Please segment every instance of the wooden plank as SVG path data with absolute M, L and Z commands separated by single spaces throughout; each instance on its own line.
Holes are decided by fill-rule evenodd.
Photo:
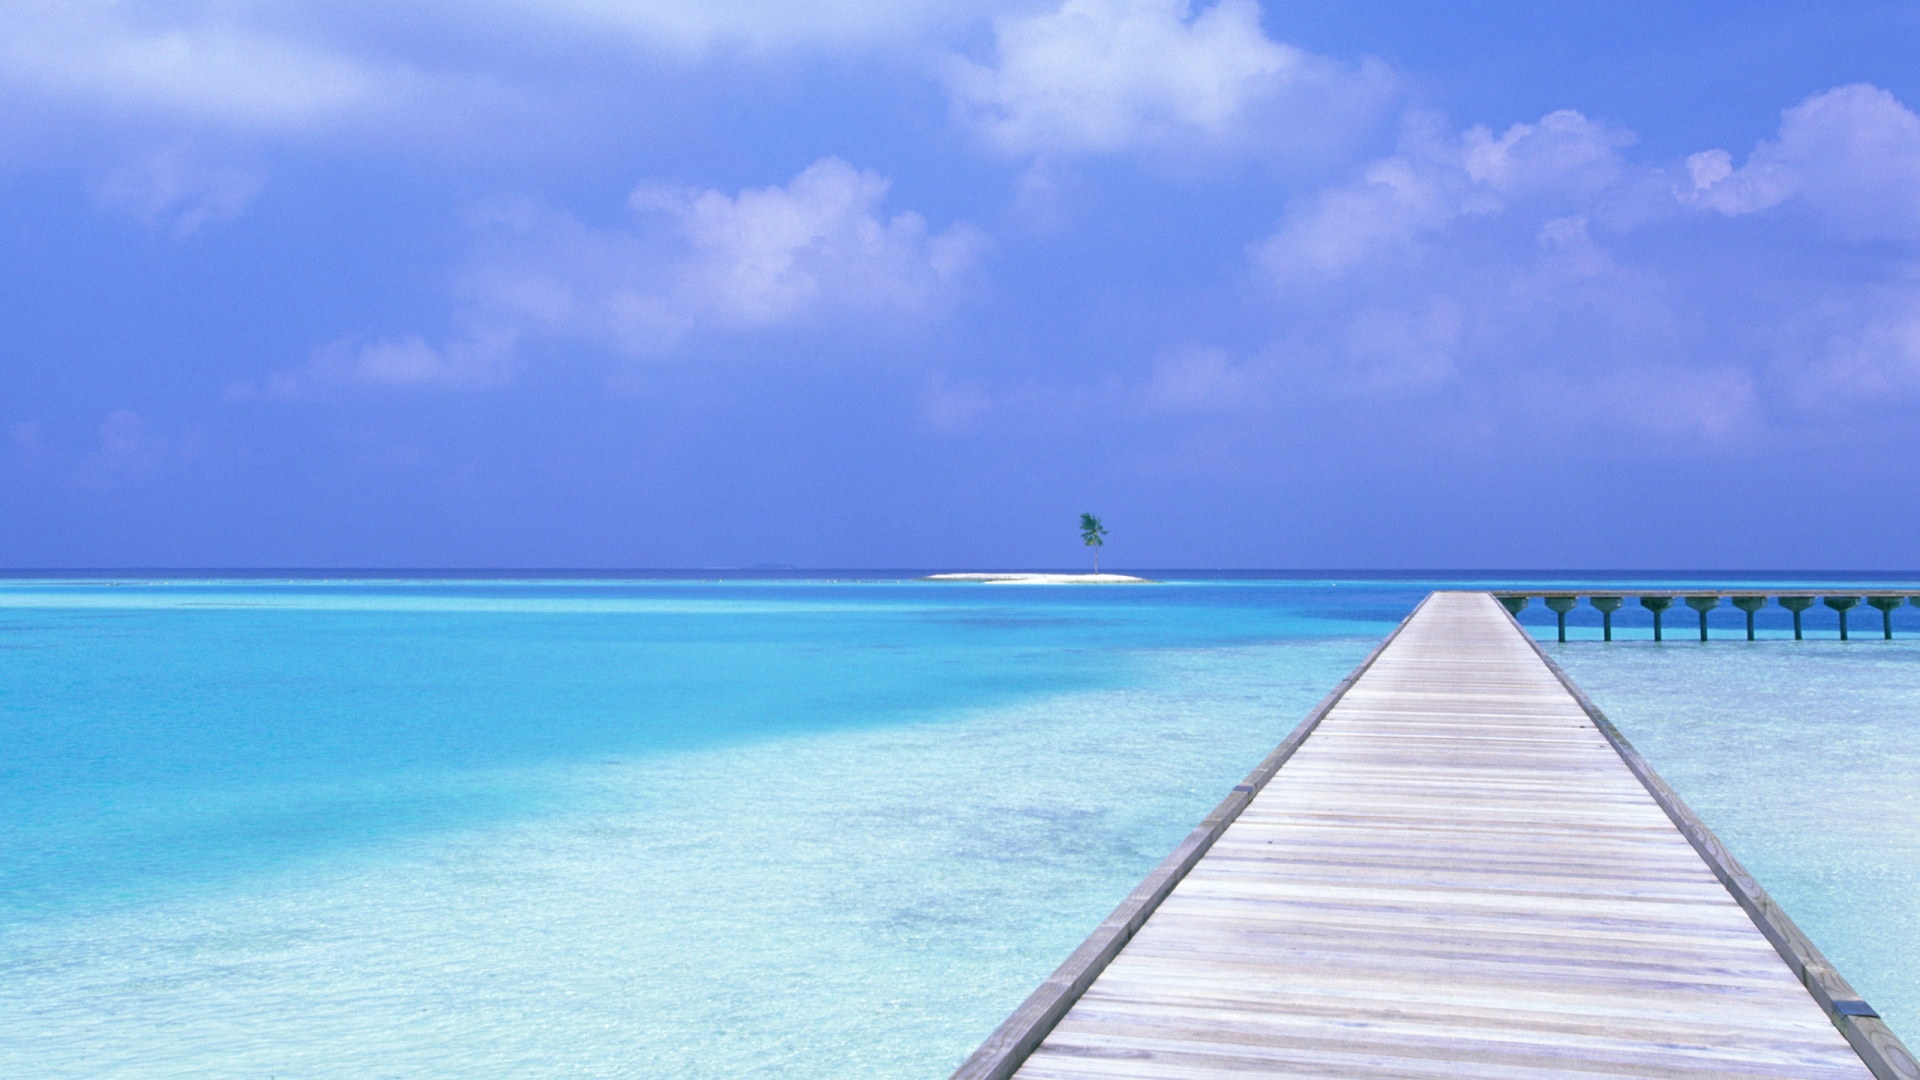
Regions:
M 1503 608 L 1503 613 L 1599 731 L 1603 733 L 1653 797 L 1806 988 L 1878 1080 L 1920 1080 L 1920 1061 L 1877 1015 L 1717 837 L 1652 768 L 1610 720 Z
M 1425 601 L 1363 660 L 1242 783 L 1235 788 L 1055 972 L 1018 1007 L 952 1075 L 951 1080 L 1008 1080 L 1157 908 L 1313 732 L 1328 712 L 1388 648 L 1424 605 Z
M 1815 1077 L 1824 1080 L 1920 1080 L 1901 1068 L 1912 1059 L 1734 860 L 1488 594 L 1434 593 L 1194 835 L 955 1076 L 959 1077 L 1216 1077 L 1228 1075 L 1408 1077 Z

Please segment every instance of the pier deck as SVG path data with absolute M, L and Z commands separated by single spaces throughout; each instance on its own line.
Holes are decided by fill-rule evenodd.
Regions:
M 1848 1078 L 1900 1075 L 1913 1061 L 1878 1021 L 1861 1018 L 1854 1039 L 1877 1038 L 1885 1052 L 1857 1051 L 1835 1025 L 1866 1009 L 1783 917 L 1771 931 L 1741 903 L 1778 912 L 1731 858 L 1706 858 L 1718 844 L 1702 826 L 1687 836 L 1657 775 L 1641 780 L 1631 748 L 1621 749 L 1488 594 L 1434 593 L 1273 767 L 1179 873 L 1104 947 L 1096 934 L 955 1076 L 1050 1078 L 1247 1076 L 1444 1078 L 1538 1076 Z

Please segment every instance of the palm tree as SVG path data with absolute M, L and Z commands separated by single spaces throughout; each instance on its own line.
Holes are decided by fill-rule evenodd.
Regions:
M 1099 574 L 1098 562 L 1099 550 L 1104 543 L 1104 537 L 1107 531 L 1101 523 L 1099 518 L 1089 513 L 1082 513 L 1080 520 L 1080 532 L 1084 544 L 1093 549 L 1095 575 Z

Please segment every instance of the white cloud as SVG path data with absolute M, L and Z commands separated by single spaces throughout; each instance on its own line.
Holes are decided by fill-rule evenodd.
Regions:
M 1822 383 L 1842 391 L 1853 402 L 1910 399 L 1920 392 L 1920 295 L 1909 293 L 1902 303 L 1889 304 L 1832 340 L 1821 365 Z
M 996 53 L 991 67 L 955 57 L 947 79 L 958 119 L 992 149 L 1014 156 L 1096 153 L 1203 146 L 1272 145 L 1309 148 L 1350 141 L 1392 93 L 1392 79 L 1384 66 L 1371 61 L 1354 68 L 1266 37 L 1255 0 L 1221 0 L 1195 14 L 1187 0 L 1065 0 L 1055 12 L 1004 17 L 996 22 Z
M 845 51 L 902 48 L 930 33 L 955 32 L 1015 0 L 821 0 L 803 5 L 766 0 L 465 0 L 455 4 L 343 5 L 307 0 L 242 5 L 215 0 L 139 4 L 120 0 L 0 0 L 0 90 L 42 115 L 76 110 L 94 120 L 194 124 L 198 129 L 254 133 L 302 133 L 330 127 L 390 130 L 441 141 L 453 132 L 482 138 L 504 120 L 521 123 L 576 108 L 581 68 L 572 62 L 555 67 L 548 57 L 626 49 L 650 58 L 664 54 L 687 61 L 744 53 L 757 58 L 789 50 Z M 41 122 L 59 126 L 64 119 L 45 115 Z
M 1397 153 L 1367 165 L 1358 180 L 1301 200 L 1290 208 L 1279 231 L 1253 248 L 1252 255 L 1273 276 L 1280 318 L 1299 323 L 1282 350 L 1301 377 L 1322 380 L 1325 389 L 1370 400 L 1471 395 L 1450 405 L 1552 427 L 1546 416 L 1583 426 L 1621 425 L 1659 438 L 1723 442 L 1749 437 L 1762 400 L 1751 375 L 1693 347 L 1710 329 L 1688 312 L 1698 269 L 1623 264 L 1601 241 L 1657 218 L 1642 202 L 1675 214 L 1670 181 L 1657 169 L 1634 164 L 1622 153 L 1633 137 L 1570 111 L 1557 111 L 1499 132 L 1480 126 L 1456 134 L 1427 116 L 1410 120 Z
M 1819 93 L 1784 111 L 1776 137 L 1759 143 L 1736 169 L 1733 154 L 1717 149 L 1696 153 L 1686 160 L 1690 183 L 1675 188 L 1681 202 L 1734 219 L 1798 203 L 1809 207 L 1832 237 L 1879 247 L 1890 241 L 1905 247 L 1889 250 L 1867 279 L 1841 282 L 1801 281 L 1762 318 L 1764 348 L 1770 355 L 1765 384 L 1781 409 L 1818 415 L 1849 411 L 1866 402 L 1912 401 L 1920 392 L 1920 266 L 1910 245 L 1920 240 L 1920 117 L 1888 92 L 1870 85 L 1854 84 Z
M 1460 164 L 1471 181 L 1509 199 L 1543 194 L 1555 198 L 1586 199 L 1618 181 L 1625 169 L 1619 150 L 1633 141 L 1632 135 L 1605 127 L 1572 110 L 1557 110 L 1533 124 L 1514 124 L 1496 138 L 1486 126 L 1471 127 L 1461 138 Z
M 962 222 L 935 233 L 912 211 L 883 216 L 880 209 L 891 183 L 879 174 L 827 157 L 803 170 L 787 185 L 729 193 L 656 183 L 641 184 L 630 196 L 634 227 L 593 228 L 564 213 L 522 200 L 493 201 L 475 215 L 479 249 L 461 287 L 469 299 L 454 321 L 464 329 L 442 348 L 414 334 L 365 342 L 346 340 L 318 349 L 306 367 L 273 377 L 266 392 L 280 396 L 310 396 L 343 386 L 383 388 L 480 388 L 510 381 L 518 346 L 530 339 L 581 342 L 632 358 L 668 355 L 691 334 L 824 324 L 854 318 L 864 331 L 877 319 L 919 320 L 937 315 L 987 248 L 985 234 Z
M 599 341 L 631 355 L 662 353 L 694 331 L 764 327 L 863 313 L 923 318 L 935 312 L 987 247 L 984 234 L 963 223 L 933 234 L 922 217 L 909 211 L 883 218 L 879 209 L 891 183 L 875 172 L 856 169 L 834 157 L 810 165 L 787 185 L 729 193 L 653 183 L 639 186 L 629 199 L 637 228 L 591 229 L 563 214 L 522 206 L 491 214 L 490 222 L 508 233 L 469 281 L 484 319 L 534 327 L 544 332 Z
M 1680 193 L 1683 199 L 1732 217 L 1764 211 L 1797 197 L 1804 199 L 1848 237 L 1920 239 L 1920 117 L 1882 88 L 1857 83 L 1820 93 L 1785 111 L 1777 138 L 1760 144 L 1736 171 L 1726 150 L 1704 151 L 1687 159 L 1693 190 Z
M 108 176 L 95 192 L 101 204 L 124 213 L 149 226 L 165 229 L 178 239 L 190 236 L 208 223 L 236 218 L 264 184 L 260 176 L 236 169 L 201 166 L 193 161 L 188 147 L 179 145 L 156 152 Z
M 744 191 L 733 197 L 717 191 L 644 184 L 631 195 L 630 206 L 641 215 L 659 215 L 685 243 L 687 254 L 675 289 L 681 310 L 704 311 L 716 320 L 752 324 L 783 321 L 817 308 L 924 311 L 956 276 L 973 265 L 984 246 L 984 235 L 963 224 L 930 236 L 925 219 L 909 210 L 883 220 L 875 213 L 892 183 L 872 170 L 861 171 L 836 158 L 825 158 L 808 167 L 787 186 Z
M 780 0 L 731 0 L 721 3 L 692 0 L 495 0 L 490 4 L 501 17 L 582 26 L 602 34 L 613 33 L 648 46 L 694 57 L 725 49 L 760 54 L 800 47 L 842 51 L 910 41 L 931 30 L 961 26 L 984 13 L 1009 6 L 1006 0 L 816 0 L 802 5 Z
M 1477 127 L 1455 135 L 1427 119 L 1410 122 L 1397 153 L 1366 165 L 1358 179 L 1298 200 L 1252 257 L 1273 276 L 1278 317 L 1299 324 L 1281 349 L 1303 378 L 1324 379 L 1326 389 L 1362 394 L 1470 395 L 1474 406 L 1521 423 L 1552 415 L 1557 423 L 1636 431 L 1653 438 L 1725 445 L 1759 438 L 1770 426 L 1843 415 L 1865 403 L 1920 399 L 1920 267 L 1907 243 L 1920 238 L 1920 118 L 1881 89 L 1850 85 L 1819 94 L 1784 112 L 1779 135 L 1758 145 L 1742 164 L 1720 149 L 1696 154 L 1671 171 L 1633 163 L 1623 152 L 1631 137 L 1564 110 L 1500 132 Z M 1860 276 L 1836 280 L 1824 272 L 1797 279 L 1748 272 L 1737 249 L 1708 251 L 1664 227 L 1690 206 L 1734 218 L 1758 214 L 1802 201 L 1833 235 L 1861 244 Z
M 1817 416 L 1853 416 L 1862 407 L 1899 407 L 1920 398 L 1920 266 L 1908 263 L 1901 280 L 1822 291 L 1779 315 L 1769 327 L 1768 343 L 1774 356 L 1770 378 L 1796 408 Z
M 115 114 L 180 116 L 241 129 L 304 128 L 345 115 L 393 108 L 418 80 L 403 69 L 370 64 L 283 32 L 253 29 L 231 20 L 181 18 L 100 0 L 12 0 L 0 6 L 0 80 L 22 95 L 101 108 Z
M 0 90 L 22 104 L 12 123 L 52 146 L 82 132 L 254 137 L 374 138 L 415 149 L 459 140 L 498 146 L 580 138 L 632 117 L 604 109 L 601 91 L 635 94 L 633 78 L 698 79 L 700 63 L 765 62 L 792 52 L 882 54 L 903 73 L 932 74 L 948 83 L 956 115 L 991 147 L 1017 155 L 1205 147 L 1315 154 L 1365 138 L 1395 92 L 1393 75 L 1377 60 L 1346 64 L 1267 38 L 1255 0 L 1219 0 L 1196 12 L 1183 0 L 1065 0 L 1054 10 L 1034 14 L 1035 0 L 830 0 L 800 5 L 764 0 L 486 0 L 367 9 L 297 0 L 265 5 L 199 0 L 154 5 L 95 0 L 0 0 Z M 995 15 L 997 49 L 986 64 L 944 54 Z
M 317 348 L 304 367 L 270 376 L 264 390 L 270 396 L 289 399 L 323 397 L 345 389 L 474 389 L 501 385 L 510 379 L 513 368 L 513 332 L 498 330 L 455 338 L 443 348 L 436 348 L 416 334 L 365 341 L 345 339 Z M 243 399 L 257 395 L 252 385 L 238 384 L 228 396 Z
M 1540 206 L 1550 211 L 1586 207 L 1601 193 L 1618 184 L 1629 169 L 1619 152 L 1631 137 L 1564 109 L 1531 124 L 1514 124 L 1498 137 L 1481 125 L 1452 137 L 1432 117 L 1411 117 L 1397 154 L 1367 164 L 1358 182 L 1325 190 L 1291 207 L 1280 231 L 1254 247 L 1256 260 L 1279 279 L 1293 283 L 1325 282 L 1373 265 L 1397 265 L 1418 255 L 1422 237 L 1441 232 L 1460 219 L 1496 216 L 1517 202 Z

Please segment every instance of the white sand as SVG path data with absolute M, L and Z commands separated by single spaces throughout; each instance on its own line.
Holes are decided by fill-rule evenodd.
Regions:
M 930 581 L 976 582 L 990 584 L 1107 584 L 1152 583 L 1150 579 L 1118 574 L 995 573 L 947 573 L 931 575 L 920 579 Z

